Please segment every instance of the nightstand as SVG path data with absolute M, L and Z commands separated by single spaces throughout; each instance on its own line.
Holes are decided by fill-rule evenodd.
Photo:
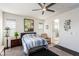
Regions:
M 22 44 L 21 39 L 12 39 L 11 42 L 11 48 L 14 47 L 23 45 Z

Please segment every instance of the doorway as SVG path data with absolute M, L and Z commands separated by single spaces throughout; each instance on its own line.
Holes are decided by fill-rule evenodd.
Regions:
M 59 42 L 59 19 L 55 19 L 53 22 L 52 28 L 53 26 L 52 31 L 53 29 L 52 33 L 52 37 L 53 37 L 52 41 L 54 44 L 58 44 Z

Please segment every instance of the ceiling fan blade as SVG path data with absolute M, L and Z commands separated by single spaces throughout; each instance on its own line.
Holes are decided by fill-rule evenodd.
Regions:
M 34 9 L 31 11 L 38 11 L 43 9 Z
M 44 13 L 44 11 L 42 11 L 42 16 Z
M 52 3 L 47 6 L 45 7 L 47 8 L 51 7 L 53 5 L 57 3 Z
M 42 4 L 40 3 L 37 4 L 42 8 L 43 8 Z
M 43 3 L 43 7 L 46 7 L 46 3 Z
M 55 10 L 46 9 L 48 10 L 46 11 L 55 12 Z

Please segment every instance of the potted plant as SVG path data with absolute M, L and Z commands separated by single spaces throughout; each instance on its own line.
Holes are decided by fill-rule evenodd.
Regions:
M 16 31 L 14 35 L 16 38 L 16 40 L 19 35 L 18 31 L 17 33 Z

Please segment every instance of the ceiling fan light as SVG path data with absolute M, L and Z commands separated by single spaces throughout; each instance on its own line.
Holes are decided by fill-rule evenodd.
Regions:
M 44 11 L 46 11 L 45 7 L 43 10 Z

